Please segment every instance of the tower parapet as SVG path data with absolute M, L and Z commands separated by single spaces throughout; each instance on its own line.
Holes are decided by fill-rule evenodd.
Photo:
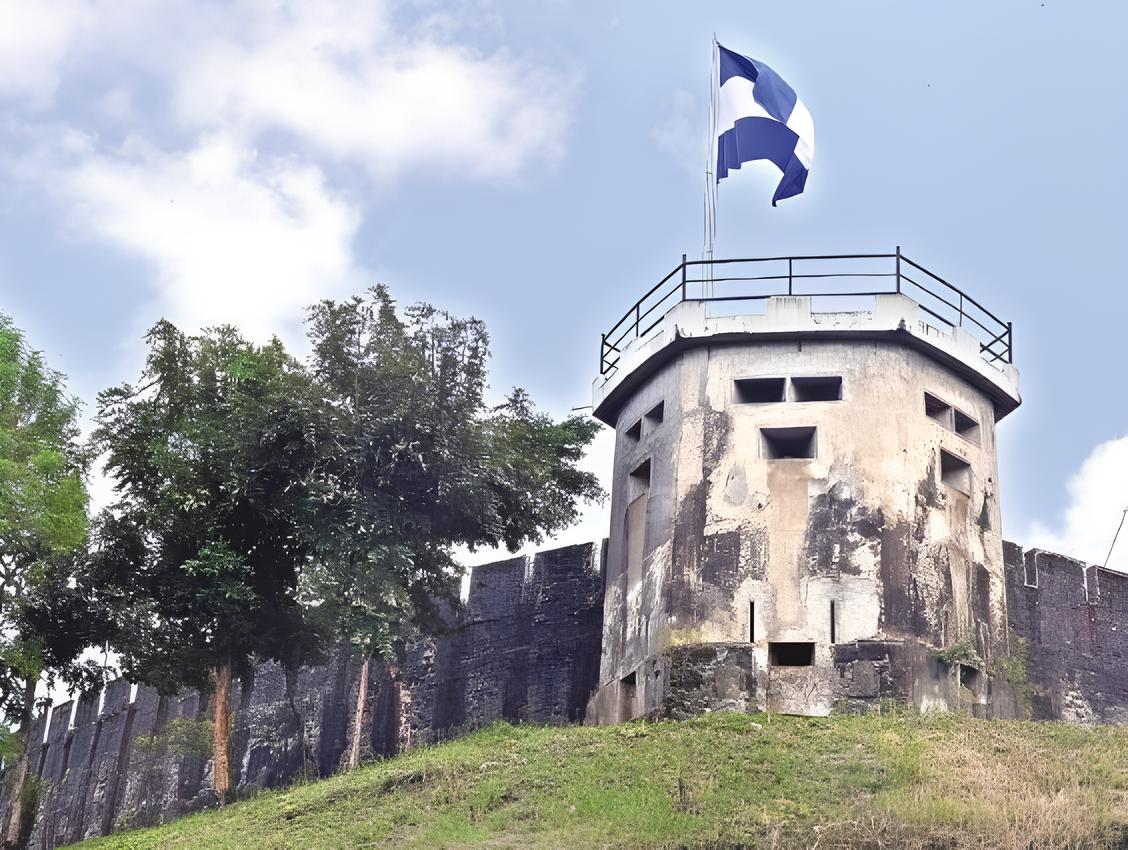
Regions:
M 695 700 L 704 708 L 738 706 L 817 715 L 888 696 L 926 707 L 971 704 L 990 714 L 986 667 L 1007 649 L 1005 588 L 994 424 L 1020 405 L 1011 328 L 965 293 L 899 253 L 891 254 L 683 262 L 631 309 L 601 341 L 600 374 L 594 385 L 594 415 L 616 429 L 600 687 L 588 710 L 589 721 L 610 722 L 649 713 L 676 713 Z

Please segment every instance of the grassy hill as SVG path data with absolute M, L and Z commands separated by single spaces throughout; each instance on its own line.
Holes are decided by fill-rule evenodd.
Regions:
M 980 721 L 964 717 L 869 716 L 820 719 L 725 713 L 688 722 L 634 723 L 617 727 L 535 728 L 500 724 L 448 744 L 418 750 L 323 781 L 274 792 L 159 827 L 87 842 L 83 848 L 342 848 L 346 847 L 621 848 L 850 847 L 991 848 L 1128 847 L 1128 728 Z

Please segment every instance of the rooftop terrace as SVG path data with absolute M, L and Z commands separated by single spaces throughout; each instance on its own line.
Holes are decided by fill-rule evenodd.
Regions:
M 600 339 L 600 374 L 594 385 L 595 415 L 610 423 L 626 395 L 678 350 L 708 342 L 732 342 L 817 336 L 824 338 L 892 338 L 919 349 L 964 376 L 994 399 L 999 419 L 1019 405 L 1018 376 L 1013 364 L 1013 328 L 970 295 L 901 253 L 899 246 L 894 253 L 695 260 L 685 258 L 630 308 Z

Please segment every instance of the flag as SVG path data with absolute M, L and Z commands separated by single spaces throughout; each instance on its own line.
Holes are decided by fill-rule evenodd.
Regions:
M 718 94 L 716 120 L 717 158 L 717 181 L 727 176 L 730 169 L 739 169 L 744 162 L 767 159 L 780 169 L 782 176 L 773 197 L 773 207 L 780 200 L 802 193 L 813 160 L 814 146 L 814 128 L 810 113 L 789 85 L 766 64 L 733 52 L 718 44 Z

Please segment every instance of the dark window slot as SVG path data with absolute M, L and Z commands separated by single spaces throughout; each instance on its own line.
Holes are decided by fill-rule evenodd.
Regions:
M 814 642 L 771 642 L 769 646 L 769 661 L 772 666 L 798 667 L 814 665 Z
M 963 437 L 974 444 L 979 446 L 980 436 L 980 428 L 979 424 L 976 420 L 959 410 L 954 408 L 954 424 L 956 433 Z
M 842 378 L 838 376 L 831 377 L 797 377 L 791 379 L 792 391 L 792 397 L 795 402 L 837 401 L 842 399 Z
M 656 425 L 662 423 L 664 419 L 664 401 L 659 403 L 648 412 L 645 415 L 645 419 L 653 425 Z
M 754 601 L 749 601 L 749 642 L 755 643 L 755 605 Z
M 830 609 L 830 643 L 836 643 L 836 604 L 834 601 L 830 601 L 829 605 Z
M 761 428 L 763 456 L 769 460 L 790 459 L 811 459 L 816 457 L 816 429 L 812 427 L 795 427 L 791 428 Z
M 637 442 L 641 438 L 642 424 L 642 420 L 640 419 L 627 429 L 624 433 L 629 440 Z
M 942 483 L 964 493 L 970 493 L 971 487 L 971 466 L 969 462 L 941 448 L 940 453 L 940 470 Z
M 737 403 L 766 403 L 783 402 L 785 398 L 786 378 L 746 378 L 735 380 L 735 391 Z
M 949 430 L 953 430 L 952 417 L 952 407 L 945 402 L 929 393 L 924 394 L 925 411 L 927 416 L 935 421 L 942 426 Z
M 643 488 L 649 488 L 651 480 L 651 461 L 648 459 L 641 463 L 630 472 L 630 476 L 636 484 Z

